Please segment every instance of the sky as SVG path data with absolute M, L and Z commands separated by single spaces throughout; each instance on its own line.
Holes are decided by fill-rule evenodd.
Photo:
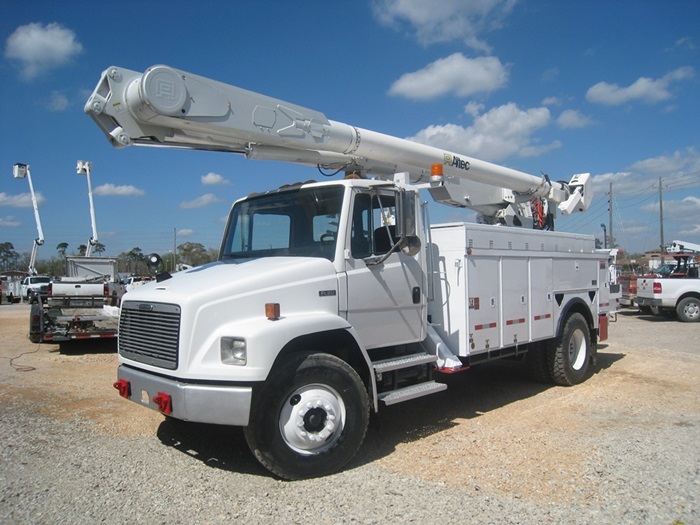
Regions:
M 11 242 L 18 253 L 30 253 L 37 231 L 27 180 L 12 178 L 14 163 L 29 164 L 46 243 L 39 249 L 39 260 L 57 256 L 56 245 L 67 242 L 69 255 L 92 236 L 86 176 L 76 173 L 77 160 L 92 162 L 91 179 L 99 241 L 106 246 L 105 256 L 135 249 L 164 254 L 186 241 L 218 249 L 231 203 L 242 196 L 297 181 L 323 178 L 314 167 L 245 159 L 235 154 L 136 147 L 114 149 L 83 109 L 102 72 L 112 65 L 143 72 L 152 65 L 163 64 L 323 112 L 329 119 L 427 144 L 555 180 L 568 180 L 576 173 L 591 172 L 595 194 L 588 212 L 555 219 L 555 229 L 603 237 L 603 227 L 626 252 L 642 252 L 660 247 L 662 202 L 664 241 L 700 242 L 700 2 L 688 0 L 380 0 L 238 1 L 234 0 L 89 2 L 85 1 L 4 0 L 0 9 L 0 242 Z M 431 221 L 474 221 L 474 213 L 431 203 Z

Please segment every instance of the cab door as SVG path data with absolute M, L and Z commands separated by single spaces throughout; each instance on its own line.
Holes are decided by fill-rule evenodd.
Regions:
M 425 338 L 426 297 L 425 278 L 421 262 L 422 252 L 410 257 L 398 249 L 391 251 L 396 241 L 396 192 L 392 190 L 368 191 L 358 191 L 354 196 L 345 260 L 346 264 L 345 281 L 347 302 L 346 317 L 359 335 L 366 348 L 371 348 L 420 341 Z

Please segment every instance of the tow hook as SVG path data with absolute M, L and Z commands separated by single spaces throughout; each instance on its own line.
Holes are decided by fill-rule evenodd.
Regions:
M 168 415 L 172 414 L 172 401 L 170 395 L 162 392 L 158 392 L 156 396 L 153 397 L 153 402 L 158 406 L 158 410 L 162 413 Z
M 114 388 L 118 390 L 120 396 L 128 399 L 130 396 L 130 382 L 125 379 L 120 379 L 113 383 Z

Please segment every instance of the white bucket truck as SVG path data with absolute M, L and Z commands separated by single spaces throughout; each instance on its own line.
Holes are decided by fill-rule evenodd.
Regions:
M 233 205 L 217 262 L 173 275 L 160 274 L 157 281 L 129 292 L 122 301 L 119 331 L 119 370 L 115 386 L 123 397 L 177 419 L 244 427 L 247 442 L 258 460 L 274 474 L 291 480 L 333 473 L 345 465 L 362 444 L 372 410 L 446 389 L 442 376 L 494 358 L 525 355 L 538 377 L 565 386 L 584 381 L 596 356 L 596 342 L 607 337 L 607 254 L 595 249 L 594 237 L 531 229 L 535 225 L 551 229 L 554 206 L 566 214 L 587 209 L 591 196 L 588 174 L 574 176 L 569 183 L 559 183 L 453 153 L 328 120 L 322 113 L 164 66 L 154 66 L 143 74 L 116 67 L 107 68 L 85 109 L 117 148 L 134 144 L 235 152 L 247 157 L 291 161 L 347 173 L 342 180 L 294 184 L 241 199 Z M 430 224 L 419 190 L 446 204 L 478 210 L 482 224 Z

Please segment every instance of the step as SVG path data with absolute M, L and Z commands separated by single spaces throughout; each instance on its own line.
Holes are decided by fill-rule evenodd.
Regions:
M 413 366 L 436 362 L 438 357 L 424 352 L 410 355 L 387 359 L 373 362 L 374 369 L 379 373 L 408 368 Z
M 391 405 L 446 390 L 448 385 L 432 381 L 428 382 L 422 383 L 383 393 L 378 394 L 378 399 L 386 405 Z

